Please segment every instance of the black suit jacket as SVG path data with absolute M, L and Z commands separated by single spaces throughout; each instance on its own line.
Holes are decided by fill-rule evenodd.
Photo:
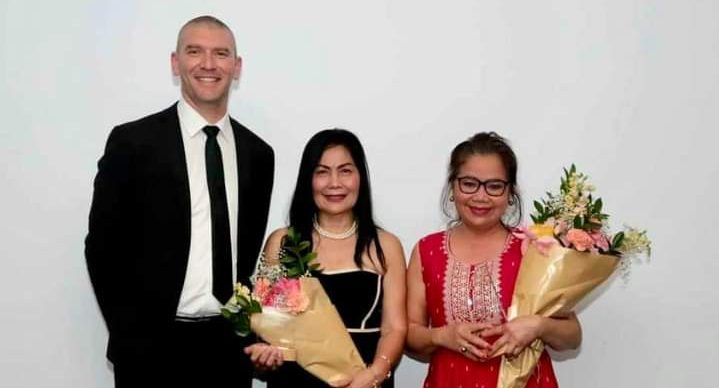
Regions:
M 114 128 L 109 136 L 104 155 L 99 159 L 85 248 L 85 253 L 90 276 L 98 302 L 109 331 L 108 358 L 114 362 L 125 357 L 138 357 L 149 352 L 169 329 L 174 319 L 184 281 L 189 256 L 191 209 L 187 168 L 176 104 L 166 110 Z M 247 284 L 260 250 L 265 233 L 274 173 L 274 155 L 270 146 L 242 125 L 231 119 L 235 139 L 238 168 L 238 248 L 237 267 L 238 281 Z

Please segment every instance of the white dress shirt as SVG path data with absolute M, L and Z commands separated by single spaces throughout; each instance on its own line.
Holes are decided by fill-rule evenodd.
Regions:
M 233 274 L 232 279 L 236 279 L 238 196 L 237 160 L 234 136 L 228 113 L 216 123 L 209 123 L 190 105 L 181 97 L 177 107 L 187 166 L 190 191 L 191 211 L 191 237 L 187 271 L 177 311 L 178 317 L 205 317 L 220 314 L 220 307 L 227 301 L 218 301 L 212 293 L 213 286 L 212 269 L 212 229 L 210 200 L 207 182 L 205 156 L 205 145 L 207 136 L 202 129 L 208 125 L 214 125 L 220 128 L 217 140 L 221 150 L 229 215 Z

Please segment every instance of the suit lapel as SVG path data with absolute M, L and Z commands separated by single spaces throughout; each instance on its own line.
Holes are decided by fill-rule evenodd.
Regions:
M 185 151 L 177 109 L 177 103 L 166 110 L 162 118 L 163 122 L 161 125 L 163 127 L 161 143 L 164 148 L 160 154 L 165 155 L 167 164 L 176 183 L 175 205 L 179 214 L 183 214 L 182 220 L 182 224 L 177 226 L 184 236 L 178 241 L 186 241 L 187 243 L 183 250 L 183 254 L 179 256 L 183 261 L 183 274 L 185 273 L 189 254 L 189 244 L 191 237 L 191 205 L 188 172 Z
M 166 143 L 168 147 L 167 153 L 172 170 L 173 175 L 180 184 L 179 187 L 181 192 L 180 196 L 183 207 L 183 211 L 190 217 L 190 190 L 187 165 L 183 140 L 176 105 L 171 108 L 166 118 L 168 131 L 166 132 L 168 137 Z

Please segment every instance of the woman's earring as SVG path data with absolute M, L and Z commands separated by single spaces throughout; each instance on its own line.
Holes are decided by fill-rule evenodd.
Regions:
M 449 196 L 449 201 L 452 202 L 454 202 L 454 196 L 452 195 Z
M 514 202 L 513 198 L 510 198 L 508 201 L 508 205 L 512 206 L 513 204 L 514 206 Z

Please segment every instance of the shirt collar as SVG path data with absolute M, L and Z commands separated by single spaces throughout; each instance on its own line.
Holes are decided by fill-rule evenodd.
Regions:
M 229 114 L 226 112 L 224 116 L 216 123 L 208 123 L 182 96 L 178 102 L 177 108 L 178 116 L 181 128 L 189 137 L 193 137 L 202 131 L 203 128 L 208 125 L 214 125 L 220 128 L 220 132 L 221 136 L 227 136 L 227 131 L 231 131 L 232 127 L 229 118 Z

